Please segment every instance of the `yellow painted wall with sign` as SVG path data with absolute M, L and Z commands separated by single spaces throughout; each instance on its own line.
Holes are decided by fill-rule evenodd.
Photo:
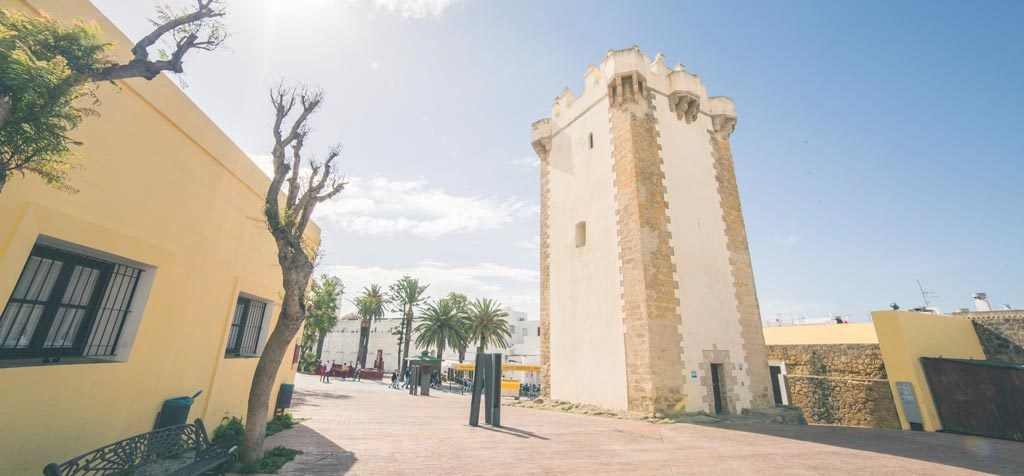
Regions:
M 191 418 L 202 417 L 211 429 L 226 415 L 244 416 L 249 385 L 257 358 L 225 358 L 225 348 L 235 305 L 241 292 L 270 302 L 270 318 L 275 321 L 282 292 L 275 245 L 260 220 L 264 193 L 270 181 L 251 161 L 172 81 L 162 76 L 153 81 L 133 80 L 100 86 L 100 117 L 88 118 L 74 136 L 83 143 L 84 167 L 71 173 L 70 182 L 81 191 L 73 196 L 47 187 L 33 176 L 12 178 L 0 195 L 0 310 L 5 306 L 34 245 L 41 236 L 144 264 L 152 280 L 145 303 L 132 311 L 141 316 L 130 348 L 120 361 L 84 363 L 69 359 L 56 365 L 41 365 L 38 360 L 21 366 L 0 360 L 0 474 L 39 474 L 45 464 L 64 460 L 132 434 L 150 431 L 163 399 L 204 391 L 192 408 Z M 41 10 L 63 20 L 81 19 L 97 23 L 123 60 L 131 43 L 87 1 L 35 0 L 0 0 L 0 7 L 36 14 Z M 290 354 L 280 368 L 276 384 L 293 381 L 295 371 Z M 320 231 L 313 225 L 307 238 L 316 244 Z
M 923 422 L 923 430 L 936 431 L 942 428 L 920 359 L 922 357 L 938 357 L 954 359 L 973 359 L 984 360 L 985 356 L 971 321 L 963 318 L 902 311 L 872 311 L 872 318 L 902 427 L 910 430 L 904 404 L 900 399 L 900 393 L 897 386 L 899 382 L 909 382 L 913 389 Z

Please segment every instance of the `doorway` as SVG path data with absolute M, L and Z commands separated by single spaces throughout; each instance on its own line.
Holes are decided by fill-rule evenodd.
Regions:
M 723 385 L 722 364 L 711 364 L 711 371 L 714 408 L 715 414 L 724 414 Z
M 769 367 L 774 400 L 775 405 L 783 405 L 782 393 L 779 378 L 781 374 L 781 366 L 771 365 Z

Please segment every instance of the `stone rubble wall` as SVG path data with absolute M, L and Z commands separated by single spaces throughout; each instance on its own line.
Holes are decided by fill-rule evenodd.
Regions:
M 790 404 L 801 407 L 808 423 L 879 428 L 900 428 L 895 404 L 878 344 L 817 344 L 813 345 L 767 345 L 769 361 L 784 361 L 786 365 L 785 382 Z
M 1024 314 L 1014 316 L 973 318 L 972 321 L 986 358 L 992 360 L 1017 364 L 1024 364 Z

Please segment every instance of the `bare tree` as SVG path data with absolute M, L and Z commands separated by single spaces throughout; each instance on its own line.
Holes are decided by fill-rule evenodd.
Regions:
M 167 6 L 158 8 L 157 18 L 150 20 L 155 29 L 136 43 L 131 50 L 133 57 L 128 63 L 108 65 L 90 78 L 95 81 L 110 81 L 136 77 L 151 80 L 164 71 L 179 73 L 183 72 L 183 58 L 192 49 L 211 51 L 216 49 L 222 45 L 227 36 L 226 30 L 219 19 L 226 15 L 224 0 L 197 0 L 195 9 L 175 10 Z M 169 34 L 173 51 L 160 50 L 160 60 L 150 60 L 150 49 Z
M 314 270 L 317 254 L 315 247 L 303 238 L 314 209 L 318 204 L 334 197 L 344 189 L 346 183 L 335 170 L 335 160 L 340 156 L 340 146 L 332 147 L 322 160 L 304 158 L 303 147 L 310 130 L 308 120 L 320 107 L 325 96 L 322 90 L 305 86 L 292 87 L 282 84 L 271 90 L 271 101 L 275 109 L 272 181 L 267 192 L 264 212 L 268 229 L 278 247 L 278 259 L 282 272 L 284 295 L 279 317 L 259 359 L 250 390 L 241 459 L 243 463 L 255 461 L 261 457 L 273 384 L 282 361 L 306 316 L 306 303 L 304 298 Z

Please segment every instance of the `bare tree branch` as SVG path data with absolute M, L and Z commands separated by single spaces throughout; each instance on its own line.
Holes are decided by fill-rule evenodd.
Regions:
M 144 61 L 149 59 L 149 53 L 148 49 L 156 43 L 162 37 L 166 34 L 178 28 L 210 18 L 215 18 L 225 16 L 225 10 L 213 8 L 215 0 L 199 0 L 196 11 L 178 17 L 157 26 L 151 33 L 144 37 L 135 44 L 131 51 L 135 59 Z
M 272 152 L 274 167 L 274 172 L 266 200 L 266 211 L 268 227 L 279 241 L 295 244 L 300 244 L 315 205 L 325 200 L 320 196 L 329 183 L 334 194 L 340 192 L 336 184 L 338 180 L 333 177 L 333 163 L 340 155 L 340 147 L 331 148 L 324 163 L 303 158 L 304 146 L 310 129 L 309 119 L 322 105 L 324 94 L 322 90 L 305 86 L 291 87 L 282 83 L 272 89 L 270 96 L 275 112 L 273 131 L 275 142 Z M 285 202 L 281 204 L 279 196 L 285 193 Z M 292 114 L 298 108 L 297 114 Z
M 223 0 L 198 0 L 194 11 L 173 12 L 168 6 L 158 10 L 158 21 L 154 21 L 155 29 L 136 43 L 132 49 L 133 58 L 129 62 L 122 64 L 114 64 L 87 78 L 88 81 L 111 81 L 137 77 L 151 80 L 164 71 L 179 73 L 183 73 L 183 60 L 187 52 L 193 49 L 212 51 L 219 47 L 228 36 L 219 18 L 226 16 Z M 174 51 L 165 59 L 154 61 L 150 59 L 150 49 L 169 33 L 173 36 Z

